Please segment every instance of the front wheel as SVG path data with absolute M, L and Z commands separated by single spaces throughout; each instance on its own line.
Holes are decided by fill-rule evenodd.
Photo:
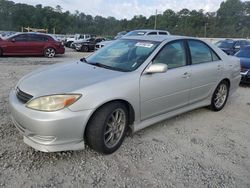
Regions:
M 81 50 L 83 51 L 81 52 L 88 52 L 89 50 L 87 46 L 82 46 Z
M 214 111 L 218 111 L 222 110 L 226 103 L 228 98 L 229 92 L 229 86 L 228 82 L 224 81 L 222 81 L 217 87 L 214 92 L 211 102 L 210 108 Z
M 123 141 L 128 127 L 128 111 L 126 107 L 123 103 L 118 102 L 114 102 L 106 105 L 100 108 L 93 116 L 88 124 L 86 128 L 85 134 L 87 143 L 91 148 L 99 152 L 106 154 L 110 154 L 114 152 L 119 148 Z
M 51 48 L 47 48 L 46 50 L 45 48 L 44 55 L 44 56 L 50 58 L 54 57 L 56 53 L 55 50 L 56 49 Z

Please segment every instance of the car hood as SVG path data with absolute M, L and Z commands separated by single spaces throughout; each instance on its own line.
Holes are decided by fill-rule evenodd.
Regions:
M 125 73 L 119 72 L 94 66 L 86 63 L 80 62 L 75 63 L 70 63 L 49 67 L 45 69 L 38 70 L 22 78 L 17 85 L 22 91 L 36 97 L 39 96 L 55 94 L 70 93 L 81 89 L 87 86 L 100 82 L 117 77 Z
M 240 58 L 241 67 L 246 69 L 250 69 L 250 58 Z

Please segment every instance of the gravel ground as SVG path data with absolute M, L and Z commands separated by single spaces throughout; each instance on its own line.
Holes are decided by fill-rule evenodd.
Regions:
M 67 54 L 51 59 L 40 57 L 31 58 L 19 57 L 0 58 L 0 157 L 0 187 L 116 187 L 238 187 L 250 187 L 250 87 L 246 86 L 240 88 L 230 99 L 224 110 L 220 112 L 212 112 L 205 108 L 199 109 L 162 122 L 154 125 L 126 138 L 124 143 L 120 149 L 112 155 L 104 156 L 97 153 L 88 148 L 82 151 L 74 151 L 51 153 L 45 153 L 34 150 L 23 143 L 22 137 L 12 123 L 9 116 L 8 97 L 10 90 L 22 76 L 39 67 L 51 64 L 78 59 L 85 54 L 67 50 Z

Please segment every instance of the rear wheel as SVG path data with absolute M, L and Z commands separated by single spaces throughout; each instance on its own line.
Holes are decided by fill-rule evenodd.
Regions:
M 93 116 L 88 124 L 86 128 L 85 134 L 87 143 L 91 148 L 99 152 L 106 154 L 110 154 L 117 150 L 119 148 L 123 141 L 128 127 L 128 111 L 125 105 L 119 102 L 114 102 L 106 105 L 100 108 Z
M 54 48 L 47 48 L 46 50 L 45 48 L 44 55 L 44 56 L 50 58 L 54 57 L 56 53 Z
M 88 52 L 89 50 L 87 46 L 82 46 L 82 51 L 84 52 Z
M 214 92 L 211 102 L 210 108 L 214 111 L 218 111 L 222 110 L 226 103 L 228 98 L 229 92 L 229 85 L 227 81 L 222 81 L 217 87 Z

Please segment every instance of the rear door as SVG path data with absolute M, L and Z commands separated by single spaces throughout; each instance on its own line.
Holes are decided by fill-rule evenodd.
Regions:
M 146 74 L 142 74 L 140 81 L 140 87 L 141 109 L 141 120 L 144 120 L 182 107 L 188 104 L 189 95 L 191 83 L 190 76 L 190 67 L 187 62 L 187 55 L 184 41 L 180 40 L 172 42 L 165 45 L 155 57 L 152 62 L 153 64 L 162 63 L 168 65 L 168 71 L 164 73 Z
M 215 85 L 217 85 L 221 78 L 223 73 L 224 66 L 218 55 L 206 44 L 204 42 L 197 40 L 188 40 L 188 45 L 190 50 L 191 62 L 191 83 L 190 98 L 190 102 L 191 104 L 205 99 L 210 96 L 214 89 Z
M 48 41 L 48 38 L 46 36 L 35 34 L 29 34 L 29 38 L 28 47 L 30 53 L 35 54 L 42 54 L 47 41 Z

